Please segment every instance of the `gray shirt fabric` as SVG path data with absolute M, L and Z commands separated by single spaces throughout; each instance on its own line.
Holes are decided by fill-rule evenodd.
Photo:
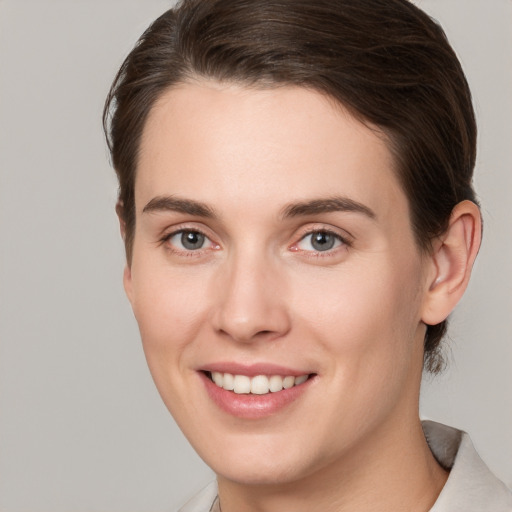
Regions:
M 467 433 L 442 424 L 431 421 L 423 421 L 422 426 L 431 451 L 442 466 L 451 471 L 446 483 L 430 512 L 512 512 L 512 493 L 500 480 L 495 477 L 478 455 Z M 217 487 L 216 482 L 212 482 L 188 502 L 179 512 L 221 512 L 217 495 Z

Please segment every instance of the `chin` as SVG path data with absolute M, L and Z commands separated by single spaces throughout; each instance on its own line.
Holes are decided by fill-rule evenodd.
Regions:
M 218 477 L 243 485 L 263 486 L 274 485 L 284 485 L 300 479 L 300 475 L 296 467 L 288 465 L 283 465 L 281 461 L 272 460 L 267 465 L 261 461 L 250 465 L 246 464 L 236 464 L 229 467 L 225 464 L 218 464 L 217 467 L 211 466 Z
M 214 445 L 220 449 L 214 451 L 209 447 L 203 452 L 199 446 L 194 446 L 207 465 L 211 467 L 218 477 L 244 485 L 284 485 L 296 481 L 313 472 L 319 464 L 318 459 L 304 449 L 305 443 L 297 442 L 286 444 L 281 436 L 273 437 L 269 439 L 254 439 L 255 435 L 246 435 L 234 442 L 232 438 Z

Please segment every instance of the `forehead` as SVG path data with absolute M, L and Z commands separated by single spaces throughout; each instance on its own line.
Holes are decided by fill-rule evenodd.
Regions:
M 407 210 L 406 200 L 395 176 L 393 159 L 383 134 L 377 129 L 364 125 L 332 100 L 317 92 L 297 87 L 282 87 L 258 89 L 213 82 L 180 85 L 166 92 L 156 103 L 149 115 L 141 141 L 136 183 L 136 200 L 138 212 L 153 197 L 164 194 L 179 194 L 209 203 L 226 204 L 227 200 L 241 208 L 268 209 L 270 204 L 277 208 L 287 202 L 339 194 L 371 206 L 384 213 L 388 208 L 402 206 Z

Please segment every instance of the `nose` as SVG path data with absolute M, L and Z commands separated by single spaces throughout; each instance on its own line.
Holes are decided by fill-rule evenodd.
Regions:
M 225 266 L 219 273 L 219 277 L 216 283 L 215 303 L 213 319 L 214 329 L 219 333 L 237 342 L 246 343 L 252 343 L 258 340 L 273 340 L 283 336 L 290 330 L 290 318 L 286 299 L 284 278 L 277 265 L 256 257 L 249 258 L 241 256 L 234 261 L 226 261 Z

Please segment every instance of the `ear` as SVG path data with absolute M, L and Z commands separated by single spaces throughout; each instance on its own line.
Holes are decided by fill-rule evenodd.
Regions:
M 423 305 L 422 314 L 422 321 L 428 325 L 435 325 L 445 320 L 453 310 L 463 295 L 468 285 L 473 265 L 480 246 L 482 226 L 480 211 L 477 205 L 470 201 L 466 200 L 456 205 L 451 214 L 449 225 L 445 233 L 435 240 L 432 253 L 429 257 L 432 263 L 427 285 L 429 285 Z
M 133 293 L 132 280 L 131 267 L 127 261 L 123 273 L 123 283 L 126 294 L 131 304 Z M 126 239 L 126 223 L 124 219 L 123 210 L 124 206 L 122 201 L 118 201 L 116 205 L 116 214 L 117 214 L 120 226 L 120 232 L 124 243 Z
M 119 200 L 116 204 L 115 210 L 119 221 L 120 227 L 120 231 L 122 239 L 125 241 L 126 235 L 126 222 L 125 222 L 123 213 L 124 211 L 124 206 L 123 202 Z
M 125 291 L 126 294 L 129 301 L 132 305 L 133 307 L 133 292 L 132 277 L 131 268 L 128 263 L 125 266 L 123 274 L 123 283 Z

